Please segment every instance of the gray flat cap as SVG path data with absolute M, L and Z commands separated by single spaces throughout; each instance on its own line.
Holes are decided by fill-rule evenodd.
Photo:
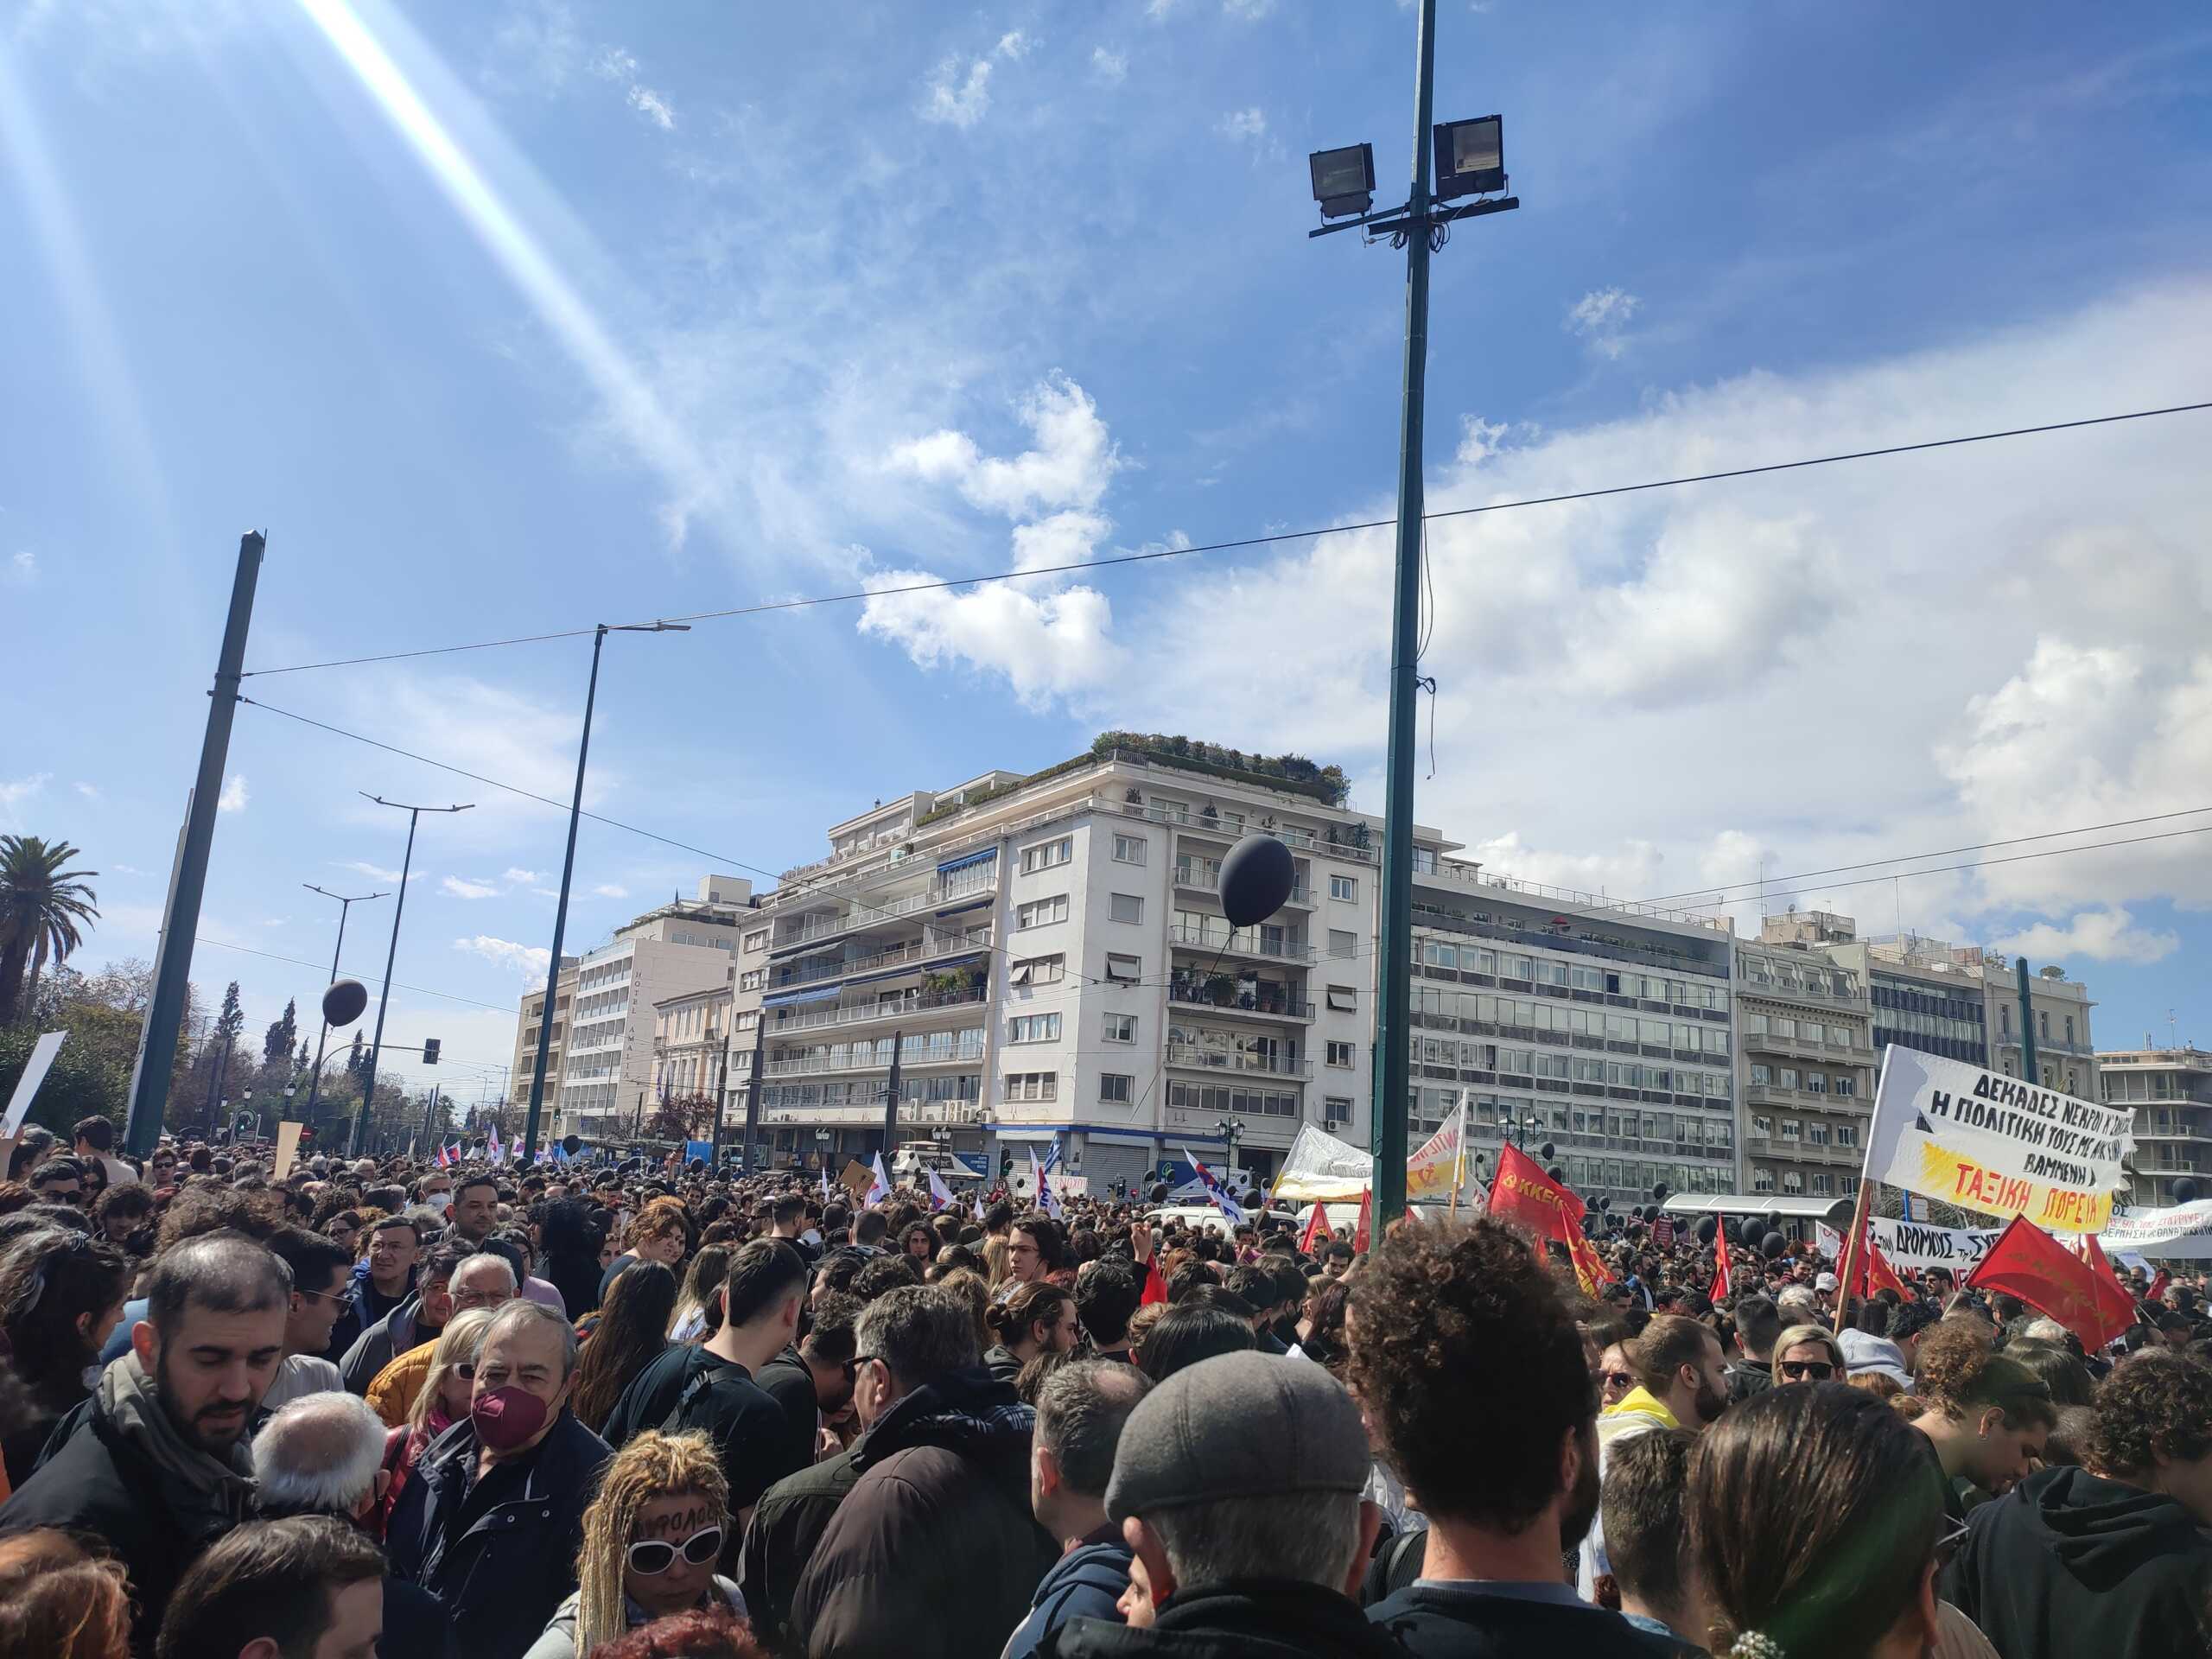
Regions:
M 1316 1493 L 1359 1493 L 1370 1478 L 1371 1459 L 1363 1421 L 1351 1396 L 1321 1366 L 1301 1359 L 1244 1351 L 1215 1357 L 1179 1370 L 1151 1391 L 1129 1415 L 1118 1444 L 1104 1504 L 1110 1520 L 1236 1497 L 1289 1497 Z

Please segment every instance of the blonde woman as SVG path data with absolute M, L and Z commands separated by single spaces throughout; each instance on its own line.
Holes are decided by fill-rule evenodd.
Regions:
M 690 1344 L 704 1338 L 718 1323 L 718 1310 L 713 1309 L 736 1248 L 727 1243 L 703 1246 L 693 1257 L 674 1307 L 666 1334 L 671 1341 Z
M 994 1292 L 1007 1280 L 1011 1271 L 1011 1246 L 1008 1239 L 994 1236 L 984 1238 L 981 1246 L 989 1286 Z
M 382 1467 L 391 1475 L 380 1507 L 382 1517 L 388 1520 L 419 1458 L 431 1440 L 468 1415 L 474 1383 L 474 1363 L 485 1333 L 494 1315 L 495 1309 L 478 1308 L 459 1313 L 448 1322 L 437 1340 L 427 1373 L 404 1421 L 389 1431 Z
M 577 1560 L 578 1590 L 564 1600 L 524 1659 L 579 1659 L 639 1625 L 700 1607 L 726 1607 L 742 1617 L 746 1609 L 737 1584 L 713 1571 L 728 1535 L 728 1486 L 712 1443 L 703 1433 L 668 1434 L 646 1430 L 628 1440 L 606 1467 L 597 1495 L 583 1516 L 583 1540 Z
M 1807 1382 L 1847 1382 L 1847 1370 L 1839 1343 L 1825 1327 L 1810 1323 L 1789 1326 L 1778 1334 L 1771 1351 L 1772 1377 L 1775 1386 Z

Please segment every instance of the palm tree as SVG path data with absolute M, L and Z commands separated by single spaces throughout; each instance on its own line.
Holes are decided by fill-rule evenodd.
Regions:
M 78 923 L 94 921 L 99 914 L 87 879 L 99 874 L 63 868 L 81 851 L 65 842 L 48 843 L 37 836 L 0 836 L 0 1028 L 8 1026 L 32 1007 L 40 975 L 49 960 L 58 965 L 82 943 Z

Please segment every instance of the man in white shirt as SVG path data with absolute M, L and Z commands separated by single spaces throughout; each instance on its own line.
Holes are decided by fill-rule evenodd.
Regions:
M 284 1338 L 285 1354 L 263 1400 L 263 1408 L 273 1411 L 290 1401 L 317 1392 L 343 1389 L 339 1368 L 322 1356 L 329 1344 L 333 1326 L 347 1306 L 353 1264 L 351 1253 L 326 1236 L 297 1227 L 286 1227 L 270 1238 L 267 1248 L 285 1262 L 291 1273 L 291 1289 Z
M 115 1141 L 115 1126 L 111 1120 L 101 1116 L 90 1116 L 78 1122 L 73 1129 L 74 1154 L 83 1161 L 99 1160 L 105 1171 L 109 1187 L 138 1181 L 138 1173 L 129 1163 L 112 1155 Z

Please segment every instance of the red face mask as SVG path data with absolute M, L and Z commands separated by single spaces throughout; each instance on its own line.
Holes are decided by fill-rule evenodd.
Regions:
M 549 1412 L 545 1402 L 537 1395 L 519 1387 L 504 1386 L 478 1395 L 471 1403 L 470 1416 L 480 1444 L 497 1451 L 512 1450 L 526 1443 L 544 1427 Z

